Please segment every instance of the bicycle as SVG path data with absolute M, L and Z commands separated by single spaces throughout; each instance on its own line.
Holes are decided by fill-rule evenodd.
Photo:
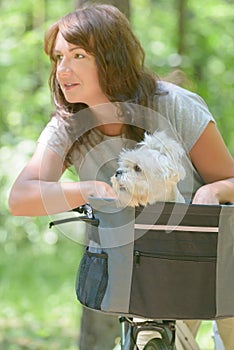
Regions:
M 179 315 L 171 303 L 169 312 L 164 306 L 160 309 L 161 305 L 157 303 L 158 298 L 156 296 L 154 302 L 149 301 L 148 305 L 143 304 L 140 313 L 134 313 L 141 316 L 144 311 L 143 319 L 136 321 L 131 315 L 119 316 L 121 327 L 121 337 L 120 350 L 138 350 L 137 339 L 144 332 L 153 334 L 141 348 L 144 350 L 178 350 L 175 345 L 176 333 L 176 321 L 178 316 L 182 319 L 194 318 L 195 319 L 215 319 L 216 315 L 216 306 L 213 300 L 216 297 L 213 290 L 213 282 L 205 286 L 205 291 L 208 287 L 208 294 L 206 298 L 202 295 L 202 299 L 196 300 L 196 306 L 188 304 L 186 306 L 188 310 Z M 219 218 L 222 208 L 221 206 L 198 206 L 179 204 L 176 208 L 176 212 L 178 215 L 178 209 L 186 210 L 186 214 L 181 220 L 178 230 L 179 234 L 176 239 L 182 235 L 183 239 L 188 235 L 190 240 L 188 245 L 189 249 L 185 256 L 183 255 L 179 265 L 186 266 L 186 261 L 195 260 L 194 268 L 200 265 L 208 269 L 205 273 L 203 280 L 212 274 L 212 278 L 215 278 L 217 259 L 217 234 L 219 230 Z M 91 224 L 91 229 L 96 235 L 102 218 L 102 213 L 93 213 L 92 206 L 86 205 L 73 210 L 85 215 L 77 217 L 54 221 L 50 226 L 71 221 L 83 221 Z M 175 208 L 175 203 L 158 204 L 160 215 L 157 219 L 161 230 L 163 225 L 168 222 L 168 218 Z M 103 262 L 107 261 L 107 253 L 101 251 L 101 254 L 94 253 L 93 257 L 96 259 L 99 255 Z M 139 239 L 137 239 L 137 253 L 141 245 L 143 236 L 143 243 L 148 232 Z M 148 252 L 135 257 L 137 261 L 144 256 L 152 258 L 152 254 Z M 173 254 L 173 262 L 171 266 L 174 266 L 181 257 Z M 161 260 L 168 259 L 167 255 L 157 252 Z M 189 350 L 200 349 L 195 345 L 188 347 L 182 347 Z M 101 304 L 90 306 L 92 308 L 101 310 Z M 182 298 L 179 312 L 182 311 L 184 304 L 186 304 Z M 83 299 L 78 296 L 78 299 L 85 305 L 90 307 L 89 302 L 85 304 Z M 153 236 L 157 234 L 157 228 L 153 226 Z M 170 235 L 164 233 L 163 237 L 170 240 Z M 201 213 L 201 219 L 197 220 L 197 211 Z M 86 265 L 87 278 L 93 278 L 89 274 Z M 155 319 L 154 315 L 158 315 L 159 311 L 159 319 Z M 206 237 L 205 247 L 202 239 Z M 163 294 L 168 292 L 164 287 Z M 234 229 L 230 226 L 229 230 L 230 232 Z M 194 256 L 194 246 L 197 248 Z M 196 263 L 200 258 L 201 264 Z M 203 273 L 204 268 L 197 274 Z M 169 253 L 169 259 L 171 259 L 171 252 Z M 160 261 L 156 263 L 161 267 Z M 89 257 L 92 252 L 87 252 Z M 134 311 L 136 304 L 132 306 Z M 176 223 L 171 221 L 172 226 Z M 232 264 L 231 270 L 234 265 L 234 260 Z M 115 313 L 121 315 L 120 311 Z M 197 306 L 201 306 L 198 311 Z M 114 212 L 109 215 L 115 215 Z M 157 240 L 157 246 L 160 246 Z M 186 289 L 187 285 L 182 287 Z M 188 292 L 192 291 L 191 287 Z M 141 226 L 137 223 L 137 227 Z M 164 313 L 166 311 L 167 317 Z

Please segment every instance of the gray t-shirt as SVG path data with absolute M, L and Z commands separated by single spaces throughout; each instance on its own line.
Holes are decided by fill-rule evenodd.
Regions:
M 144 121 L 144 128 L 152 132 L 162 129 L 166 130 L 170 135 L 180 140 L 186 151 L 187 157 L 182 161 L 186 171 L 186 178 L 179 184 L 180 190 L 189 202 L 195 191 L 204 183 L 189 159 L 189 152 L 201 135 L 210 121 L 215 122 L 206 105 L 202 98 L 196 94 L 170 83 L 162 82 L 158 82 L 158 89 L 163 93 L 160 95 L 155 95 L 155 104 L 157 112 L 151 111 L 148 114 L 148 109 L 143 109 L 140 105 L 138 114 L 142 113 Z M 117 167 L 118 155 L 123 148 L 130 148 L 134 147 L 135 142 L 128 139 L 123 135 L 110 137 L 102 134 L 94 128 L 90 133 L 89 138 L 90 141 L 80 145 L 78 149 L 74 149 L 71 155 L 71 160 L 75 167 L 80 180 L 98 180 L 110 183 L 110 177 L 114 174 Z M 85 121 L 84 117 L 79 119 L 79 112 L 76 117 L 76 125 L 73 120 L 65 120 L 53 117 L 44 129 L 39 137 L 38 142 L 46 145 L 64 159 L 76 139 L 76 135 L 82 129 L 87 130 L 88 126 L 84 127 Z M 133 121 L 134 126 L 138 122 Z

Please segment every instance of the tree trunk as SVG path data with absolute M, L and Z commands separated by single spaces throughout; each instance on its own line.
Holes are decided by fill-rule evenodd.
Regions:
M 117 316 L 99 313 L 85 308 L 83 310 L 81 326 L 79 340 L 79 350 L 112 350 L 115 346 L 115 342 L 118 338 L 120 339 L 121 332 L 121 328 Z
M 185 32 L 186 14 L 186 0 L 178 0 L 178 54 L 182 55 L 184 53 L 185 49 Z
M 85 4 L 86 3 L 101 3 L 110 4 L 115 6 L 122 12 L 128 17 L 126 18 L 130 18 L 130 0 L 105 0 L 107 1 L 101 0 L 95 0 L 91 1 L 83 0 L 76 0 L 75 7 L 76 5 L 76 9 L 77 8 Z

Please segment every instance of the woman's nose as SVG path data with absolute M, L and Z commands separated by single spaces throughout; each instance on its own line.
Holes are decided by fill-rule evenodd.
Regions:
M 59 74 L 63 74 L 70 73 L 71 69 L 71 68 L 68 61 L 66 60 L 62 60 L 58 66 L 57 69 L 57 73 Z

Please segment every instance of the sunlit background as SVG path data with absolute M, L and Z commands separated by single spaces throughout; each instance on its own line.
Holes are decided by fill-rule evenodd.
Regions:
M 7 200 L 10 186 L 34 150 L 36 141 L 52 110 L 50 94 L 48 86 L 49 62 L 43 51 L 43 38 L 45 29 L 60 16 L 74 9 L 76 2 L 69 0 L 36 0 L 0 0 L 0 118 L 0 161 L 1 165 L 0 182 L 1 197 L 0 224 L 0 348 L 6 350 L 30 349 L 51 350 L 61 349 L 72 350 L 77 349 L 80 319 L 80 306 L 76 299 L 74 286 L 77 268 L 83 247 L 73 236 L 56 229 L 49 230 L 48 225 L 50 218 L 45 217 L 41 218 L 13 217 L 9 215 Z M 165 76 L 200 94 L 206 101 L 217 122 L 223 136 L 230 150 L 234 155 L 234 120 L 233 115 L 234 95 L 233 90 L 234 72 L 233 68 L 234 54 L 233 36 L 234 4 L 231 0 L 209 0 L 205 2 L 189 0 L 184 10 L 180 8 L 181 1 L 173 0 L 131 0 L 131 23 L 147 54 L 146 64 L 161 76 Z M 205 322 L 199 334 L 199 341 L 203 350 L 212 350 L 211 322 Z M 71 180 L 75 178 L 73 172 L 69 172 L 64 175 Z M 185 73 L 174 76 L 172 72 L 179 69 Z M 80 225 L 77 229 L 81 238 L 83 229 Z

